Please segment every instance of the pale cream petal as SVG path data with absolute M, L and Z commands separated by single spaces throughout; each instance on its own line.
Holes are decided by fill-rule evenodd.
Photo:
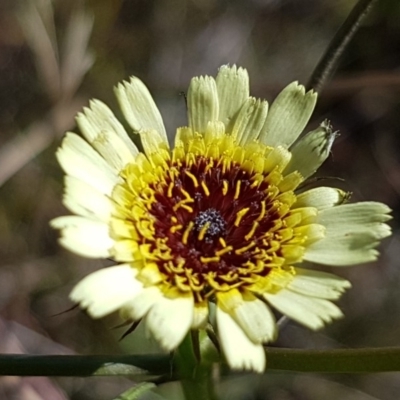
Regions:
M 62 246 L 75 253 L 82 256 L 92 258 L 106 258 L 110 256 L 110 250 L 114 244 L 114 241 L 110 238 L 108 225 L 102 222 L 93 220 L 87 218 L 76 216 L 65 216 L 54 219 L 50 222 L 52 227 L 61 230 L 61 236 L 59 241 Z
M 195 77 L 191 80 L 187 95 L 189 127 L 195 132 L 202 134 L 206 133 L 207 126 L 209 122 L 218 121 L 219 110 L 218 95 L 215 81 L 212 77 L 206 76 L 202 77 Z
M 140 134 L 142 144 L 145 154 L 149 156 L 155 153 L 159 153 L 165 150 L 169 150 L 169 145 L 165 142 L 163 137 L 155 130 L 149 131 L 141 131 Z
M 343 315 L 339 308 L 334 304 L 328 300 L 302 295 L 286 289 L 282 289 L 276 293 L 264 293 L 264 298 L 274 307 L 283 314 L 303 325 L 311 329 L 316 330 L 335 319 L 342 317 Z
M 315 241 L 323 239 L 325 236 L 325 232 L 326 230 L 324 226 L 319 224 L 310 224 L 308 225 L 301 225 L 294 228 L 293 229 L 293 234 L 296 235 L 301 235 L 299 236 L 303 238 L 302 246 L 307 246 L 315 242 Z
M 291 152 L 281 146 L 272 148 L 265 156 L 264 161 L 264 173 L 275 171 L 282 172 L 290 161 L 291 157 Z
M 317 129 L 308 133 L 292 146 L 290 150 L 292 154 L 292 158 L 285 171 L 285 173 L 290 173 L 298 170 L 305 179 L 314 174 L 317 170 L 328 157 L 337 133 L 332 131 L 332 128 L 328 121 L 324 121 Z
M 129 82 L 125 81 L 117 85 L 114 89 L 115 93 L 124 116 L 135 133 L 139 133 L 142 131 L 156 130 L 163 138 L 165 143 L 169 143 L 167 137 L 163 121 L 160 113 L 149 91 L 142 81 L 135 77 L 131 77 Z
M 56 155 L 59 162 L 66 174 L 74 177 L 88 184 L 103 194 L 111 195 L 113 188 L 119 181 L 119 177 L 115 172 L 101 156 L 86 142 L 80 137 L 73 133 L 67 133 L 63 141 L 61 146 L 57 151 Z
M 235 310 L 235 319 L 253 342 L 258 343 L 265 343 L 276 339 L 277 333 L 275 319 L 271 311 L 265 303 L 256 298 L 251 301 L 244 301 L 242 305 Z
M 151 262 L 147 261 L 145 266 L 141 269 L 138 275 L 140 279 L 144 284 L 147 287 L 161 283 L 165 279 L 165 275 L 161 273 L 159 268 L 157 264 L 155 262 Z
M 123 264 L 116 266 L 102 269 L 90 274 L 80 281 L 73 289 L 70 295 L 70 299 L 75 303 L 79 303 L 80 307 L 86 309 L 92 318 L 100 318 L 120 309 L 136 295 L 142 290 L 143 286 L 135 277 L 135 270 L 127 264 Z
M 90 103 L 90 108 L 84 108 L 84 113 L 79 113 L 76 119 L 79 127 L 83 135 L 88 141 L 104 158 L 112 167 L 119 171 L 128 163 L 133 161 L 138 152 L 137 148 L 129 137 L 121 124 L 115 117 L 111 110 L 105 104 L 98 100 L 92 100 Z
M 339 205 L 345 202 L 349 199 L 350 195 L 349 193 L 336 188 L 324 187 L 317 187 L 319 188 L 314 188 L 297 195 L 297 199 L 295 203 L 292 208 L 314 207 L 319 210 L 323 210 L 329 208 Z
M 249 97 L 249 77 L 246 69 L 240 67 L 224 65 L 225 66 L 220 67 L 216 80 L 219 102 L 219 114 L 218 118 L 225 126 L 225 130 L 227 133 L 231 133 L 237 116 L 242 106 Z
M 353 229 L 344 236 L 340 236 L 330 235 L 308 247 L 304 255 L 304 260 L 321 264 L 339 266 L 349 266 L 373 261 L 377 260 L 379 253 L 375 248 L 379 245 L 381 239 L 386 236 L 390 235 L 390 230 L 387 225 L 381 224 L 376 230 L 372 229 Z
M 116 240 L 137 239 L 139 238 L 137 233 L 131 220 L 129 220 L 130 214 L 127 219 L 125 215 L 121 218 L 112 217 L 108 220 L 112 237 Z
M 158 300 L 163 296 L 159 288 L 155 286 L 145 288 L 140 292 L 130 301 L 125 304 L 121 309 L 120 315 L 123 319 L 135 321 L 140 319 L 144 317 Z
M 292 280 L 287 287 L 294 292 L 308 296 L 316 297 L 331 300 L 335 300 L 339 298 L 345 290 L 351 287 L 350 282 L 342 278 L 332 274 L 324 272 L 298 268 L 296 267 L 296 272 Z
M 295 171 L 290 174 L 285 176 L 279 183 L 277 186 L 281 193 L 284 192 L 294 190 L 304 181 L 303 177 L 296 171 Z
M 207 145 L 208 144 L 212 142 L 215 142 L 215 140 L 222 138 L 225 132 L 225 128 L 224 124 L 220 121 L 211 121 L 207 124 L 207 128 L 206 131 L 204 135 L 204 139 Z M 182 129 L 179 129 L 178 132 L 182 132 Z M 214 148 L 219 146 L 211 146 L 214 147 Z
M 146 327 L 164 350 L 171 351 L 179 345 L 189 331 L 192 324 L 194 311 L 194 300 L 191 293 L 186 295 L 181 294 L 179 297 L 174 298 L 160 297 L 157 301 L 151 308 L 145 318 Z
M 317 94 L 311 90 L 306 93 L 304 86 L 300 85 L 295 81 L 289 85 L 280 93 L 272 104 L 265 124 L 260 135 L 260 141 L 265 144 L 273 147 L 281 145 L 288 147 L 295 141 L 304 129 L 308 122 L 311 116 L 315 106 L 317 98 Z
M 239 112 L 232 129 L 232 136 L 234 136 L 239 144 L 244 144 L 256 139 L 257 139 L 263 126 L 264 126 L 268 111 L 268 103 L 259 99 L 255 99 L 254 97 L 249 97 L 243 105 Z
M 326 227 L 325 238 L 316 242 L 307 248 L 303 259 L 313 262 L 330 265 L 343 266 L 352 265 L 375 260 L 378 255 L 378 251 L 373 249 L 379 244 L 380 240 L 390 235 L 391 231 L 389 226 L 385 222 L 392 218 L 387 214 L 391 211 L 387 206 L 381 203 L 371 202 L 364 202 L 360 203 L 347 204 L 323 210 L 319 213 L 317 222 Z
M 188 144 L 194 139 L 195 135 L 191 128 L 187 127 L 179 127 L 181 128 L 177 128 L 175 136 L 175 149 L 178 148 L 183 148 L 186 152 Z
M 250 340 L 246 334 L 230 315 L 217 306 L 216 309 L 216 319 L 218 330 L 218 335 L 220 340 L 220 344 L 228 364 L 232 369 L 241 370 L 252 370 L 259 373 L 264 372 L 266 365 L 266 358 L 264 349 L 261 344 L 256 344 Z
M 123 262 L 129 262 L 134 261 L 134 254 L 138 249 L 138 242 L 135 240 L 122 240 L 119 237 L 115 242 L 113 247 L 110 251 L 111 255 L 116 261 Z
M 110 219 L 113 208 L 113 206 L 109 198 L 85 183 L 73 177 L 67 175 L 65 178 L 65 192 L 63 198 L 63 203 L 68 209 L 76 214 L 81 216 L 99 220 L 107 223 Z
M 264 302 L 256 298 L 253 294 L 249 293 L 242 294 L 236 288 L 229 291 L 217 294 L 217 303 L 220 308 L 230 314 L 251 340 L 255 343 L 262 343 L 270 341 L 276 338 L 276 325 L 274 316 L 270 310 Z
M 125 145 L 121 138 L 112 133 L 108 131 L 102 131 L 97 137 L 95 141 L 91 142 L 92 145 L 101 155 L 114 170 L 116 173 L 120 173 L 124 169 L 126 165 L 135 161 L 135 157 L 138 152 L 134 153 Z
M 387 205 L 377 202 L 368 201 L 362 202 L 342 205 L 332 208 L 325 209 L 319 213 L 318 222 L 326 226 L 335 225 L 335 231 L 341 233 L 345 232 L 349 229 L 345 225 L 360 226 L 373 226 L 377 223 L 387 222 L 392 218 L 389 214 L 391 213 L 391 209 Z
M 205 303 L 195 304 L 194 309 L 193 321 L 191 327 L 191 329 L 204 329 L 207 323 L 209 314 L 208 306 L 207 302 L 203 302 Z

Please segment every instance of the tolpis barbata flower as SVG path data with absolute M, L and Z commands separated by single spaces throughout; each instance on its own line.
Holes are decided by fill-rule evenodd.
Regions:
M 148 330 L 165 350 L 171 351 L 176 348 L 191 329 L 202 329 L 210 322 L 216 331 L 223 354 L 231 368 L 264 371 L 266 364 L 264 345 L 277 337 L 277 326 L 271 308 L 314 330 L 343 315 L 333 302 L 351 285 L 348 281 L 332 274 L 298 267 L 304 262 L 336 266 L 346 266 L 376 260 L 378 242 L 390 234 L 388 207 L 376 202 L 345 204 L 349 196 L 341 190 L 329 187 L 308 188 L 304 183 L 328 157 L 335 135 L 327 122 L 299 139 L 315 107 L 317 95 L 295 82 L 285 88 L 268 109 L 268 102 L 250 96 L 248 72 L 242 68 L 222 66 L 216 77 L 196 77 L 192 79 L 187 95 L 188 126 L 176 129 L 174 144 L 170 146 L 161 116 L 147 88 L 135 77 L 118 85 L 115 90 L 122 112 L 134 133 L 140 135 L 143 152 L 139 151 L 110 109 L 97 99 L 76 118 L 83 137 L 68 132 L 56 156 L 66 174 L 64 204 L 76 215 L 56 218 L 51 225 L 61 231 L 60 243 L 66 248 L 82 256 L 94 258 L 114 258 L 116 265 L 92 273 L 75 286 L 70 297 L 96 319 L 116 311 L 127 321 L 143 320 Z

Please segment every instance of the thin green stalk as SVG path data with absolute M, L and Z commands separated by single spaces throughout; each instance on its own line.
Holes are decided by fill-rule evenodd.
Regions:
M 193 334 L 188 334 L 177 350 L 175 358 L 176 371 L 181 382 L 185 397 L 186 400 L 217 400 L 214 390 L 214 385 L 211 374 L 211 364 L 206 365 L 199 362 L 198 357 L 199 353 L 197 332 L 193 332 Z
M 400 347 L 389 347 L 385 348 L 340 349 L 326 350 L 307 350 L 280 348 L 267 348 L 268 370 L 281 370 L 301 372 L 336 373 L 368 373 L 377 372 L 400 371 Z
M 108 355 L 94 356 L 81 356 L 69 355 L 57 356 L 18 355 L 12 354 L 0 355 L 0 375 L 33 376 L 129 376 L 135 380 L 155 380 L 161 377 L 164 381 L 177 379 L 176 369 L 182 373 L 188 382 L 199 379 L 200 390 L 209 390 L 212 383 L 210 379 L 210 370 L 204 370 L 198 365 L 193 350 L 191 356 L 186 340 L 179 349 L 176 368 L 173 367 L 169 356 L 161 355 L 121 356 Z M 273 370 L 281 370 L 303 372 L 336 373 L 368 373 L 377 372 L 400 371 L 400 347 L 387 347 L 383 348 L 349 349 L 320 350 L 277 348 L 267 348 L 267 372 Z M 179 360 L 180 356 L 185 360 Z
M 90 355 L 86 356 L 76 355 L 30 355 L 9 354 L 5 355 L 0 355 L 0 375 L 31 376 L 116 376 L 127 375 L 136 380 L 156 380 L 162 375 L 170 373 L 171 368 L 171 361 L 169 356 L 159 355 L 124 356 L 106 355 Z
M 374 4 L 378 0 L 359 0 L 333 38 L 321 59 L 312 74 L 307 87 L 314 90 L 319 93 L 322 89 L 333 70 L 336 66 L 341 55 L 359 28 L 362 21 L 371 9 Z

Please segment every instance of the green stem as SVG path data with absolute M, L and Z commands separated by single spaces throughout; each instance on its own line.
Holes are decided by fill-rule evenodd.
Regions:
M 400 371 L 400 347 L 388 347 L 386 348 L 346 349 L 322 350 L 307 350 L 280 348 L 267 348 L 267 366 L 268 370 L 281 370 L 301 372 L 336 373 L 368 373 L 377 372 Z
M 327 80 L 336 66 L 339 59 L 345 49 L 359 28 L 362 21 L 377 0 L 359 0 L 333 38 L 321 59 L 317 65 L 313 73 L 307 86 L 309 89 L 313 89 L 317 92 L 321 91 Z
M 193 351 L 190 347 L 190 338 L 186 338 L 178 350 L 176 358 L 176 372 L 171 366 L 170 356 L 161 355 L 119 356 L 110 355 L 88 356 L 64 355 L 60 356 L 48 355 L 19 355 L 12 354 L 0 355 L 0 375 L 29 376 L 129 376 L 135 380 L 155 380 L 159 379 L 168 380 L 177 379 L 177 373 L 184 376 L 188 385 L 194 384 L 199 393 L 206 393 L 203 397 L 191 397 L 195 399 L 213 399 L 211 373 L 208 366 L 199 365 Z M 310 350 L 283 348 L 267 348 L 267 373 L 272 370 L 281 370 L 303 372 L 336 373 L 368 373 L 377 372 L 400 371 L 400 347 L 387 347 L 385 348 L 350 349 L 318 350 Z
M 0 355 L 0 375 L 29 376 L 118 376 L 125 375 L 130 376 L 136 380 L 156 380 L 162 375 L 167 374 L 171 369 L 171 361 L 169 356 L 151 355 L 129 356 L 101 355 L 91 355 L 87 356 L 75 355 L 30 355 L 8 354 L 6 355 Z
M 193 347 L 198 344 L 198 337 L 193 337 L 192 334 L 188 334 L 177 350 L 175 357 L 175 362 L 177 369 L 178 377 L 181 381 L 186 400 L 217 400 L 216 396 L 214 392 L 214 387 L 211 374 L 212 365 L 201 364 L 198 360 L 197 356 L 199 353 L 198 348 Z M 198 333 L 193 333 L 194 335 Z

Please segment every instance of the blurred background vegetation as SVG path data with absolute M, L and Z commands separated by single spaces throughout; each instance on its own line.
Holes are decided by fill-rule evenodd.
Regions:
M 218 66 L 227 63 L 242 65 L 250 71 L 252 94 L 271 100 L 283 86 L 296 79 L 305 84 L 328 43 L 355 3 L 351 0 L 328 2 L 315 0 L 0 0 L 0 352 L 38 354 L 117 354 L 158 351 L 155 344 L 144 340 L 141 330 L 119 342 L 124 329 L 111 329 L 120 322 L 115 315 L 96 322 L 77 310 L 61 313 L 72 307 L 67 294 L 79 279 L 104 265 L 101 261 L 82 259 L 58 247 L 56 233 L 47 226 L 50 219 L 68 213 L 61 204 L 63 175 L 53 155 L 65 131 L 75 129 L 74 115 L 92 98 L 98 98 L 110 105 L 120 117 L 112 90 L 114 85 L 133 74 L 146 82 L 162 112 L 169 134 L 173 136 L 175 128 L 185 123 L 185 101 L 180 93 L 185 91 L 192 75 L 216 74 Z M 400 346 L 400 289 L 398 218 L 400 183 L 400 1 L 381 0 L 367 19 L 344 55 L 334 77 L 323 90 L 311 127 L 328 118 L 340 133 L 330 158 L 317 175 L 324 177 L 340 176 L 343 181 L 329 179 L 325 182 L 353 192 L 353 200 L 373 200 L 385 202 L 394 209 L 393 236 L 382 244 L 379 262 L 335 271 L 353 281 L 353 287 L 339 303 L 347 317 L 316 333 L 289 322 L 282 331 L 276 346 L 310 348 L 335 348 L 381 346 Z M 220 379 L 221 399 L 297 400 L 370 399 L 398 400 L 400 388 L 400 373 L 365 375 L 326 375 L 271 372 L 266 375 L 234 374 Z M 133 385 L 131 380 L 119 378 L 27 378 L 5 377 L 0 379 L 0 398 L 24 400 L 108 400 Z M 179 387 L 171 383 L 161 390 L 173 399 L 179 399 Z

